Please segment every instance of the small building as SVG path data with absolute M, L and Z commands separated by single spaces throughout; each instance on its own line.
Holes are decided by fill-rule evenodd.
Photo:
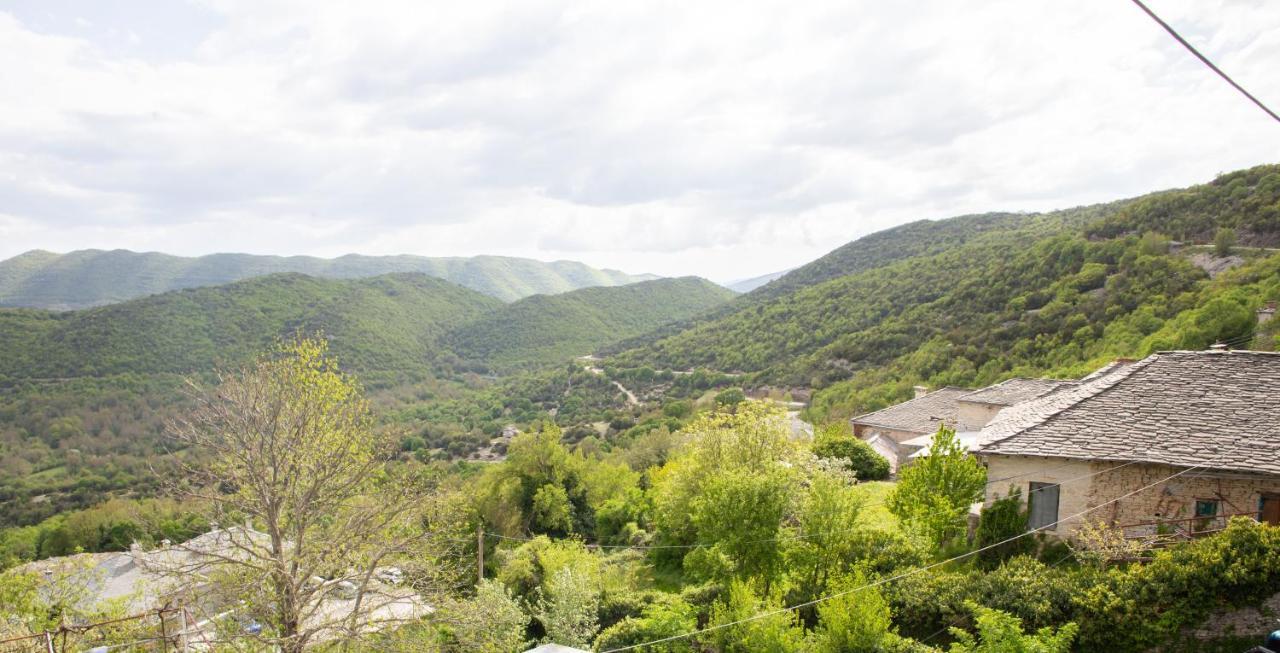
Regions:
M 1280 357 L 1280 353 L 1217 350 L 1160 352 L 1137 362 L 1120 361 L 1074 384 L 1004 410 L 983 428 L 975 451 L 988 467 L 987 504 L 1017 487 L 1028 502 L 1030 526 L 1066 537 L 1087 520 L 1122 527 L 1131 538 L 1173 533 L 1188 535 L 1220 529 L 1230 516 L 1243 515 L 1280 525 Z
M 930 436 L 937 431 L 940 425 L 955 426 L 958 412 L 957 399 L 961 396 L 970 393 L 972 389 L 948 386 L 932 392 L 918 386 L 913 399 L 876 411 L 853 417 L 850 422 L 855 437 L 864 440 L 889 461 L 892 472 L 896 471 L 916 449 L 902 444 L 923 436 Z
M 866 441 L 879 453 L 888 459 L 893 472 L 911 460 L 924 454 L 930 447 L 934 435 L 942 424 L 955 429 L 962 445 L 969 447 L 978 441 L 978 432 L 1004 409 L 1042 396 L 1079 382 L 1053 379 L 1013 378 L 978 390 L 949 386 L 930 392 L 922 386 L 916 386 L 914 398 L 887 408 L 855 417 L 850 422 L 855 436 Z

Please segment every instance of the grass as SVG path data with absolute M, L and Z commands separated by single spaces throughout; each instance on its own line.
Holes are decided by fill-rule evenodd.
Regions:
M 899 530 L 897 518 L 890 513 L 887 507 L 888 495 L 897 483 L 890 481 L 871 481 L 858 484 L 865 494 L 867 502 L 864 506 L 859 518 L 860 525 L 870 528 L 890 532 L 895 532 Z

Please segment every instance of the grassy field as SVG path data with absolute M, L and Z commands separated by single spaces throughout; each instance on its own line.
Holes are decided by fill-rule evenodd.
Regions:
M 886 505 L 888 494 L 895 485 L 893 481 L 869 481 L 858 485 L 866 493 L 867 501 L 859 517 L 861 525 L 879 530 L 890 531 L 897 531 L 899 527 L 897 520 L 888 510 Z

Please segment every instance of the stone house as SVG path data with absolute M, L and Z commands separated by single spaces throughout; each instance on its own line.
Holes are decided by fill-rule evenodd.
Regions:
M 1122 527 L 1133 537 L 1167 533 L 1190 535 L 1222 527 L 1230 516 L 1245 515 L 1280 525 L 1280 353 L 1211 350 L 1161 352 L 1134 363 L 1113 365 L 1089 377 L 1003 411 L 982 429 L 975 452 L 988 466 L 987 504 L 1018 487 L 1028 504 L 1031 527 L 1066 537 L 1088 519 Z
M 949 386 L 930 392 L 918 385 L 914 399 L 850 419 L 854 436 L 866 441 L 879 453 L 888 459 L 893 473 L 912 458 L 925 454 L 941 424 L 956 430 L 961 443 L 967 446 L 976 442 L 979 431 L 1005 408 L 1040 397 L 1061 387 L 1078 382 L 1050 379 L 1013 378 L 978 390 Z

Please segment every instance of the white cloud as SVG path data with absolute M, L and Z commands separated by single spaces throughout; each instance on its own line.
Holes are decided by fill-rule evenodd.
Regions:
M 35 248 L 125 247 L 195 254 L 226 250 L 334 255 L 350 251 L 439 255 L 490 253 L 573 259 L 636 271 L 736 278 L 794 266 L 866 233 L 906 221 L 980 211 L 1052 209 L 1206 180 L 1218 172 L 1275 160 L 1280 128 L 1222 83 L 1130 4 L 1005 0 L 986 3 L 596 3 L 244 2 L 130 2 L 100 10 L 49 0 L 15 4 L 0 24 L 0 257 Z M 1271 73 L 1280 50 L 1280 15 L 1265 2 L 1158 0 L 1153 6 L 1259 96 L 1280 105 L 1280 78 Z

